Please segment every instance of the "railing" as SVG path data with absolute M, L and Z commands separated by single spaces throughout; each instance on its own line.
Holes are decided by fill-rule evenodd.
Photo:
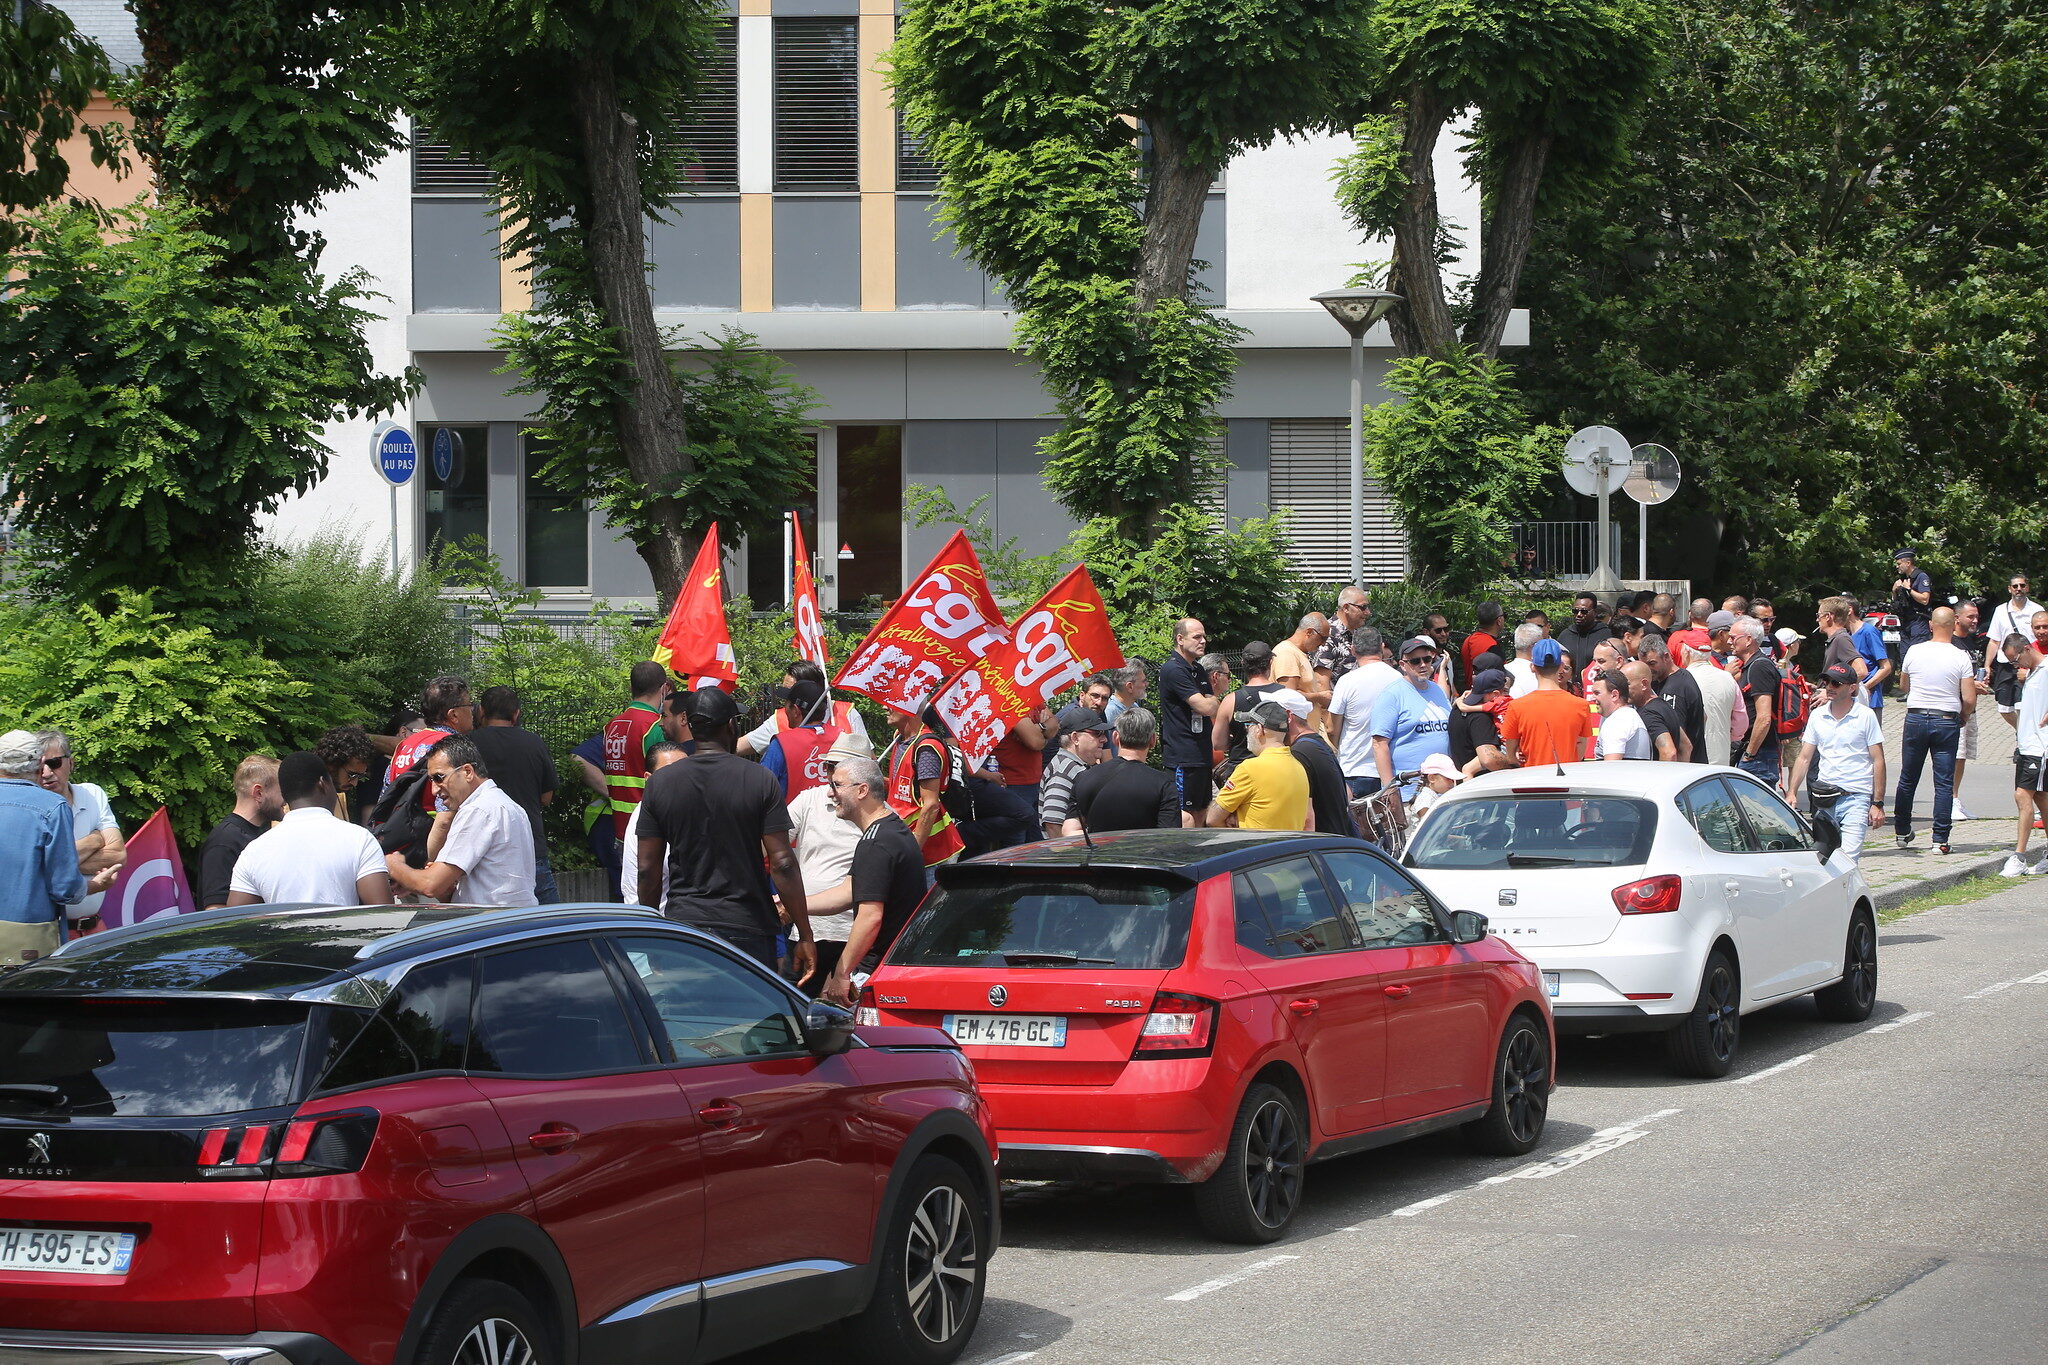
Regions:
M 1539 521 L 1514 523 L 1516 572 L 1521 578 L 1559 580 L 1591 577 L 1597 564 L 1597 523 L 1589 521 Z M 1621 529 L 1619 523 L 1610 521 L 1610 563 L 1619 573 L 1621 568 Z

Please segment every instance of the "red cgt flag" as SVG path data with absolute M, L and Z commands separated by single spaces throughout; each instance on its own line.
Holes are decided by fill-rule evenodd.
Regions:
M 651 657 L 677 675 L 691 677 L 695 686 L 715 684 L 730 691 L 738 676 L 724 610 L 718 528 L 715 521 L 707 531 L 691 570 L 686 577 Z
M 199 908 L 186 880 L 165 809 L 160 807 L 126 843 L 126 859 L 101 904 L 101 924 L 106 928 L 126 927 L 163 914 L 191 913 Z
M 1084 566 L 1077 566 L 1016 622 L 1010 639 L 994 647 L 943 687 L 933 702 L 972 769 L 984 761 L 1018 720 L 1045 705 L 1058 693 L 1097 672 L 1125 664 L 1103 601 Z
M 965 532 L 957 530 L 938 554 L 863 640 L 834 680 L 834 686 L 866 695 L 896 710 L 914 714 L 943 680 L 1006 640 L 1010 634 L 987 586 L 985 573 Z
M 799 515 L 793 511 L 790 515 L 793 535 L 794 562 L 792 599 L 795 628 L 793 642 L 798 657 L 819 665 L 821 669 L 829 668 L 830 662 L 819 604 Z

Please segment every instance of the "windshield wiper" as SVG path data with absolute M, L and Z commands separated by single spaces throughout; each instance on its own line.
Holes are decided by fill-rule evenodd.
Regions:
M 1005 965 L 1017 965 L 1034 962 L 1069 964 L 1115 965 L 1115 958 L 1105 958 L 1085 957 L 1069 953 L 1035 952 L 1006 952 L 1002 954 Z
M 1582 865 L 1582 860 L 1569 857 L 1546 855 L 1522 854 L 1508 854 L 1507 865 L 1511 867 L 1549 867 Z
M 69 1101 L 61 1087 L 47 1084 L 15 1083 L 0 1085 L 0 1101 L 11 1100 L 27 1100 L 40 1101 L 48 1108 L 69 1108 Z

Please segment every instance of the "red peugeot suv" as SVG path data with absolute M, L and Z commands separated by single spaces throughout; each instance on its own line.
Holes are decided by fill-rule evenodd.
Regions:
M 961 1052 L 936 1029 L 856 1028 L 846 1013 L 811 1004 L 714 938 L 620 906 L 483 912 L 399 907 L 220 910 L 91 936 L 0 981 L 0 1355 L 8 1362 L 236 1362 L 240 1365 L 612 1365 L 711 1360 L 798 1332 L 842 1322 L 857 1353 L 881 1361 L 942 1365 L 958 1356 L 975 1326 L 999 1216 L 990 1121 Z
M 902 932 L 862 998 L 866 1020 L 942 1026 L 965 1047 L 996 1119 L 1005 1177 L 1194 1183 L 1201 1221 L 1216 1236 L 1253 1243 L 1279 1237 L 1298 1210 L 1306 1164 L 1447 1128 L 1462 1128 L 1481 1150 L 1518 1156 L 1541 1139 L 1552 1082 L 1553 1026 L 1537 970 L 1471 912 L 1446 913 L 1404 870 L 1358 839 L 1233 830 L 1144 830 L 1026 845 L 939 870 L 937 888 Z

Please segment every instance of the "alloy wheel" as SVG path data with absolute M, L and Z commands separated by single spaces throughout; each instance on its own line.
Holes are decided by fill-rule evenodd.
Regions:
M 1506 1122 L 1514 1137 L 1521 1142 L 1533 1142 L 1540 1133 L 1547 1109 L 1549 1060 L 1546 1042 L 1536 1029 L 1525 1026 L 1517 1031 L 1504 1052 L 1502 1086 Z
M 921 1334 L 932 1343 L 948 1343 L 960 1330 L 967 1317 L 982 1270 L 973 1217 L 959 1191 L 944 1185 L 931 1189 L 920 1202 L 910 1222 L 904 1265 L 908 1307 Z
M 1852 998 L 1859 1009 L 1874 1002 L 1877 972 L 1875 930 L 1869 919 L 1859 916 L 1852 925 L 1849 938 L 1849 949 L 1844 967 L 1844 976 Z
M 1739 1027 L 1735 980 L 1732 972 L 1723 964 L 1717 963 L 1706 985 L 1707 1022 L 1714 1055 L 1722 1059 L 1732 1058 L 1737 1044 L 1737 1032 Z
M 529 1342 L 517 1325 L 503 1318 L 489 1317 L 475 1325 L 464 1338 L 454 1357 L 454 1365 L 534 1365 L 536 1357 Z
M 1268 1100 L 1254 1116 L 1246 1134 L 1245 1176 L 1252 1209 L 1256 1217 L 1268 1228 L 1279 1227 L 1290 1218 L 1300 1198 L 1304 1168 L 1302 1140 L 1292 1107 L 1279 1100 Z

